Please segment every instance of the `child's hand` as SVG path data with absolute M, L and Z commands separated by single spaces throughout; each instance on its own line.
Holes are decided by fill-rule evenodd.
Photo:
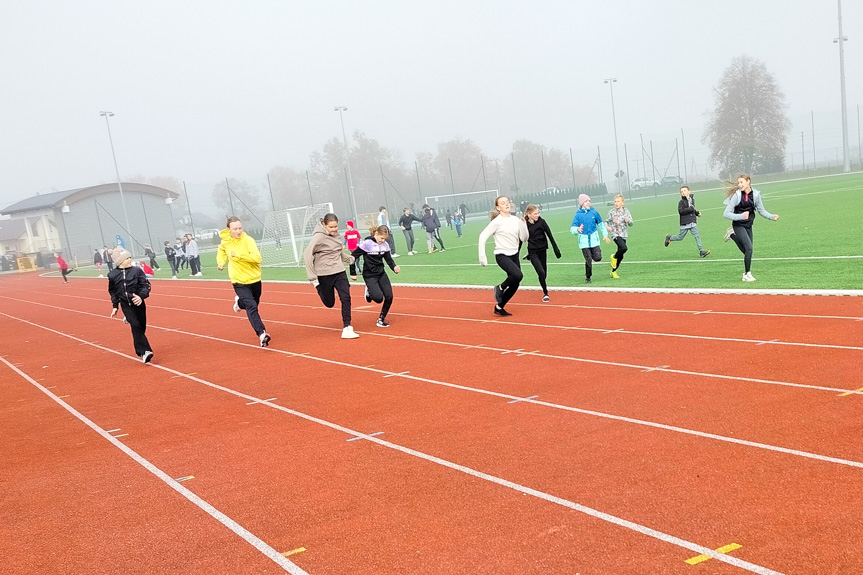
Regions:
M 112 318 L 117 314 L 118 308 L 112 308 L 112 311 L 109 317 Z
M 742 212 L 741 215 L 744 220 L 749 218 L 749 211 L 744 211 L 746 212 Z
M 584 225 L 585 224 L 580 224 L 577 229 L 578 233 L 583 233 Z
M 143 300 L 142 299 L 138 294 L 133 294 L 131 299 L 133 304 L 137 306 L 140 306 Z
M 393 268 L 394 273 L 398 274 L 400 271 L 400 267 L 401 266 L 397 265 Z
M 220 271 L 222 271 L 224 266 L 222 265 L 218 265 L 217 268 Z
M 774 221 L 777 221 L 779 219 L 779 215 L 774 215 L 773 218 Z
M 604 239 L 605 243 L 610 244 L 611 242 L 610 238 L 606 236 Z
M 236 258 L 237 257 L 236 252 L 232 250 L 230 254 L 231 259 L 232 258 Z
M 561 257 L 561 252 L 557 249 L 556 248 L 554 252 L 557 259 L 560 259 Z
M 696 212 L 697 217 L 701 217 L 702 213 L 701 215 L 701 212 Z

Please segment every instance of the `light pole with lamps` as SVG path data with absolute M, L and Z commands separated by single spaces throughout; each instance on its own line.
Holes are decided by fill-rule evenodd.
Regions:
M 845 81 L 844 54 L 844 43 L 849 39 L 843 35 L 842 20 L 842 11 L 841 0 L 838 0 L 838 13 L 839 35 L 833 42 L 839 44 L 840 76 L 842 116 L 843 146 L 844 159 L 843 168 L 843 172 L 847 173 L 851 171 L 850 164 L 850 159 L 847 116 L 847 111 Z
M 104 117 L 106 122 L 115 170 L 120 195 L 121 203 L 123 209 L 126 228 L 126 232 L 129 236 L 129 250 L 134 256 L 134 243 L 131 232 L 125 201 L 115 153 L 109 121 L 109 117 L 114 116 L 114 113 L 109 111 L 100 111 L 100 116 Z
M 615 175 L 617 179 L 618 189 L 618 193 L 622 193 L 621 186 L 621 174 L 619 158 L 619 152 L 618 139 L 616 125 L 616 118 L 613 94 L 613 83 L 617 82 L 617 78 L 608 78 L 603 81 L 609 85 L 610 90 L 613 121 L 615 144 L 616 159 L 617 171 Z
M 345 106 L 334 106 L 334 111 L 338 111 L 340 115 L 341 126 L 343 133 L 343 140 L 346 156 L 346 165 L 348 178 L 349 198 L 351 202 L 355 225 L 359 226 L 357 206 L 354 194 L 354 187 L 352 181 L 352 177 L 349 154 L 349 150 L 346 137 L 346 134 L 343 117 L 343 112 L 349 109 Z

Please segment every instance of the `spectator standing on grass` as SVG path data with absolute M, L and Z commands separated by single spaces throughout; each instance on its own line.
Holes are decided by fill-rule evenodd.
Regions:
M 103 246 L 102 254 L 102 259 L 107 268 L 109 274 L 114 268 L 112 256 L 112 250 L 107 247 L 108 246 Z
M 399 220 L 399 225 L 403 232 L 409 249 L 408 255 L 415 255 L 414 246 L 415 240 L 412 226 L 412 222 L 416 221 L 422 224 L 422 220 L 413 214 L 410 208 L 403 208 L 403 215 Z
M 261 255 L 254 239 L 244 232 L 241 221 L 235 216 L 229 216 L 227 220 L 225 229 L 220 232 L 220 243 L 217 250 L 216 258 L 218 271 L 224 270 L 224 265 L 228 264 L 228 274 L 235 293 L 233 311 L 237 314 L 241 309 L 245 310 L 248 319 L 259 341 L 261 347 L 267 347 L 272 337 L 267 333 L 258 311 L 262 290 Z
M 171 268 L 172 274 L 172 279 L 177 279 L 177 270 L 178 272 L 176 252 L 175 248 L 171 244 L 167 239 L 164 243 L 164 252 L 167 260 Z
M 146 330 L 146 305 L 144 301 L 149 295 L 151 286 L 142 269 L 132 266 L 132 255 L 126 250 L 118 246 L 114 249 L 113 260 L 117 267 L 108 274 L 108 291 L 110 295 L 113 308 L 110 317 L 112 318 L 117 314 L 118 308 L 122 308 L 125 319 L 130 326 L 136 355 L 141 358 L 144 363 L 149 363 L 153 357 L 153 351 L 145 334 Z
M 54 253 L 54 257 L 56 258 L 64 283 L 68 283 L 67 276 L 71 271 L 75 271 L 74 269 L 70 270 L 68 264 L 62 257 L 59 253 Z
M 352 339 L 359 337 L 351 325 L 351 304 L 350 285 L 344 267 L 345 263 L 350 264 L 354 262 L 354 257 L 342 251 L 343 245 L 338 236 L 338 217 L 332 213 L 327 213 L 315 228 L 310 241 L 303 255 L 308 280 L 312 283 L 325 306 L 331 309 L 335 304 L 335 295 L 337 291 L 341 304 L 341 312 L 343 327 L 341 338 Z
M 446 222 L 447 226 L 449 229 L 453 229 L 452 218 L 452 213 L 450 209 L 448 208 L 445 215 Z
M 530 261 L 536 271 L 543 293 L 542 302 L 546 303 L 550 301 L 546 282 L 547 274 L 547 257 L 548 245 L 550 240 L 556 258 L 561 259 L 561 253 L 554 239 L 551 231 L 546 221 L 540 215 L 539 209 L 536 205 L 528 204 L 525 209 L 524 218 L 528 234 L 528 242 L 527 254 L 524 259 Z
M 777 222 L 779 216 L 768 212 L 763 205 L 760 192 L 756 189 L 751 187 L 751 179 L 749 175 L 743 174 L 738 177 L 736 186 L 729 183 L 726 193 L 724 217 L 732 221 L 732 226 L 727 229 L 724 239 L 726 242 L 730 239 L 734 241 L 738 248 L 744 255 L 744 273 L 741 281 L 748 282 L 756 281 L 750 270 L 754 245 L 752 228 L 755 218 L 756 210 L 763 218 Z
M 441 251 L 446 251 L 442 240 L 439 234 L 440 222 L 434 210 L 426 203 L 423 207 L 423 214 L 421 223 L 426 231 L 427 244 L 428 248 L 428 253 L 433 253 L 435 250 L 435 240 L 441 245 Z
M 389 219 L 388 212 L 384 206 L 380 206 L 377 221 L 377 226 L 386 226 L 389 230 Z M 388 234 L 387 239 L 393 259 L 394 258 L 399 256 L 396 249 L 394 238 L 392 234 Z
M 457 237 L 462 237 L 462 226 L 464 221 L 464 217 L 460 209 L 457 209 L 454 215 L 453 221 L 454 221 L 455 228 L 457 232 Z
M 633 219 L 630 212 L 625 206 L 625 200 L 623 194 L 619 194 L 614 197 L 614 206 L 608 213 L 606 220 L 606 226 L 613 240 L 617 247 L 617 252 L 611 256 L 611 276 L 615 279 L 619 279 L 618 270 L 628 249 L 627 244 L 628 232 L 628 228 L 633 225 Z
M 468 213 L 468 210 L 466 205 L 463 201 L 459 206 L 459 210 L 461 211 L 462 215 L 463 223 L 466 224 L 466 217 Z
M 149 258 L 151 267 L 156 270 L 161 269 L 156 259 L 156 254 L 150 245 L 146 243 L 145 248 L 144 255 Z
M 592 205 L 590 197 L 586 194 L 580 194 L 578 198 L 579 208 L 574 217 L 570 230 L 572 234 L 578 236 L 578 244 L 583 254 L 585 261 L 585 283 L 591 283 L 592 273 L 592 262 L 601 262 L 602 256 L 599 237 L 600 233 L 606 243 L 611 243 L 608 233 L 600 215 Z
M 188 265 L 188 261 L 185 254 L 185 241 L 178 237 L 174 245 L 177 261 L 178 270 L 181 269 L 185 269 Z
M 191 271 L 191 276 L 199 277 L 203 275 L 201 271 L 199 252 L 197 243 L 195 239 L 191 234 L 187 234 L 187 241 L 185 247 L 186 258 L 188 258 Z
M 691 232 L 695 241 L 700 257 L 705 258 L 712 252 L 703 248 L 696 219 L 702 215 L 695 207 L 695 201 L 694 197 L 691 193 L 689 187 L 684 185 L 680 187 L 680 192 L 681 198 L 678 205 L 679 221 L 679 233 L 673 236 L 666 234 L 664 244 L 667 248 L 671 242 L 681 241 L 686 237 L 687 233 Z
M 520 268 L 519 253 L 522 242 L 528 241 L 528 232 L 525 220 L 511 215 L 511 204 L 508 198 L 504 196 L 498 196 L 495 201 L 495 208 L 490 214 L 491 221 L 479 235 L 479 262 L 481 266 L 487 266 L 487 258 L 485 250 L 486 243 L 489 237 L 494 237 L 494 249 L 495 259 L 498 265 L 507 275 L 506 279 L 500 284 L 494 286 L 495 315 L 507 317 L 513 315 L 504 308 L 517 291 L 523 276 Z
M 99 278 L 104 278 L 102 270 L 103 264 L 103 258 L 102 254 L 98 248 L 94 250 L 94 254 L 93 259 L 95 265 L 99 272 Z
M 344 242 L 349 252 L 353 252 L 356 248 L 362 238 L 360 232 L 355 229 L 355 223 L 351 220 L 346 221 L 347 229 L 344 235 Z M 357 280 L 357 274 L 362 271 L 361 265 L 359 261 L 355 261 L 350 264 L 349 271 L 352 280 Z
M 385 319 L 393 301 L 393 291 L 391 283 L 385 271 L 384 262 L 396 273 L 400 273 L 400 267 L 396 265 L 390 253 L 390 247 L 387 241 L 387 237 L 390 233 L 388 226 L 375 226 L 370 229 L 370 236 L 362 240 L 356 249 L 351 254 L 355 260 L 364 259 L 363 272 L 363 279 L 365 283 L 365 298 L 367 302 L 383 303 L 379 317 L 376 323 L 377 327 L 386 328 L 390 325 Z

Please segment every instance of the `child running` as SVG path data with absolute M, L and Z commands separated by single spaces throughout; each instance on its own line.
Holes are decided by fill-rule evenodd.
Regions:
M 592 273 L 592 262 L 601 262 L 602 256 L 599 240 L 599 234 L 601 233 L 606 243 L 611 243 L 605 226 L 600 215 L 592 205 L 590 197 L 586 194 L 580 194 L 578 198 L 579 208 L 573 219 L 570 232 L 578 237 L 578 243 L 583 253 L 585 260 L 585 283 L 591 283 Z
M 543 291 L 542 301 L 548 303 L 550 300 L 546 283 L 547 271 L 547 258 L 548 242 L 550 241 L 557 259 L 561 259 L 561 253 L 554 239 L 551 231 L 546 221 L 540 215 L 539 208 L 533 204 L 528 204 L 525 210 L 524 217 L 528 233 L 528 245 L 527 254 L 524 259 L 531 262 L 537 274 L 540 285 Z
M 606 225 L 614 242 L 617 247 L 617 251 L 611 258 L 611 276 L 615 279 L 619 279 L 618 270 L 628 249 L 627 244 L 628 232 L 628 228 L 633 225 L 633 219 L 628 209 L 624 206 L 625 200 L 623 194 L 619 194 L 614 197 L 614 207 L 609 212 L 606 219 Z
M 678 204 L 679 222 L 679 234 L 672 236 L 666 234 L 664 244 L 667 248 L 671 242 L 683 240 L 689 231 L 695 240 L 700 257 L 705 258 L 712 252 L 709 250 L 704 250 L 701 240 L 697 224 L 697 217 L 701 217 L 701 212 L 696 210 L 694 197 L 691 193 L 689 187 L 684 185 L 680 187 L 681 199 Z
M 389 228 L 385 225 L 379 225 L 370 229 L 370 236 L 362 240 L 352 254 L 357 261 L 362 257 L 364 262 L 362 275 L 365 283 L 365 298 L 367 302 L 383 303 L 380 315 L 376 323 L 377 327 L 387 328 L 391 325 L 385 320 L 393 301 L 393 292 L 391 283 L 385 271 L 384 262 L 396 273 L 400 273 L 400 266 L 395 265 L 387 239 L 390 234 Z
M 751 187 L 751 180 L 749 175 L 743 174 L 738 177 L 736 187 L 732 183 L 726 191 L 724 217 L 732 221 L 732 226 L 726 232 L 724 241 L 733 240 L 739 249 L 744 255 L 744 273 L 741 281 L 748 282 L 757 281 L 750 272 L 752 255 L 754 246 L 752 228 L 755 218 L 756 211 L 767 220 L 777 221 L 779 216 L 768 212 L 763 206 L 760 191 Z
M 121 306 L 126 322 L 130 325 L 136 355 L 142 359 L 143 363 L 149 363 L 153 357 L 153 353 L 146 335 L 146 307 L 144 300 L 149 296 L 151 287 L 149 282 L 141 269 L 132 265 L 132 255 L 125 249 L 118 246 L 113 250 L 113 260 L 117 267 L 108 273 L 108 291 L 111 297 L 113 309 L 109 317 L 113 318 Z
M 361 238 L 361 233 L 355 229 L 354 222 L 351 220 L 346 221 L 347 229 L 344 234 L 344 241 L 349 253 L 353 252 L 357 247 Z M 357 271 L 362 272 L 359 261 L 355 259 L 355 262 L 350 264 L 349 269 L 351 280 L 357 280 Z
M 54 253 L 54 257 L 55 257 L 59 267 L 64 283 L 68 283 L 67 276 L 71 271 L 75 271 L 74 269 L 70 269 L 68 264 L 59 253 Z
M 233 310 L 236 314 L 242 309 L 246 311 L 247 317 L 259 340 L 261 347 L 268 347 L 271 337 L 267 332 L 258 312 L 262 290 L 261 255 L 254 239 L 244 232 L 242 222 L 235 216 L 229 216 L 226 223 L 227 227 L 219 233 L 221 239 L 217 252 L 217 268 L 220 272 L 228 263 L 228 274 L 235 293 Z
M 493 236 L 495 244 L 494 251 L 496 262 L 507 275 L 506 279 L 499 285 L 494 286 L 494 297 L 496 304 L 494 308 L 494 315 L 506 317 L 513 315 L 504 308 L 517 291 L 523 276 L 520 268 L 519 251 L 522 243 L 528 241 L 528 230 L 524 220 L 511 215 L 511 202 L 506 196 L 498 196 L 495 201 L 495 210 L 490 213 L 491 221 L 479 235 L 479 262 L 482 267 L 488 265 L 485 250 L 486 243 L 489 237 Z
M 343 326 L 341 337 L 346 340 L 360 337 L 351 327 L 351 306 L 350 285 L 344 267 L 345 263 L 352 264 L 355 258 L 342 251 L 342 243 L 338 237 L 338 217 L 332 213 L 327 213 L 315 228 L 311 240 L 304 253 L 304 259 L 307 277 L 315 288 L 324 305 L 328 308 L 334 307 L 336 291 L 341 303 L 341 311 Z

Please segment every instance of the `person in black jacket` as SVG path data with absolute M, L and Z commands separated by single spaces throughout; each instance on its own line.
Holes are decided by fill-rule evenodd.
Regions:
M 413 215 L 410 208 L 403 208 L 403 215 L 398 222 L 400 227 L 403 231 L 409 250 L 407 255 L 413 255 L 417 253 L 414 250 L 414 244 L 415 240 L 412 228 L 412 222 L 416 221 L 422 223 L 422 220 Z
M 426 231 L 427 242 L 428 248 L 428 252 L 431 253 L 435 251 L 435 240 L 441 245 L 441 251 L 446 251 L 438 229 L 442 226 L 436 213 L 428 204 L 424 204 L 423 209 L 423 214 L 421 222 Z
M 390 232 L 387 226 L 382 225 L 370 228 L 370 236 L 362 240 L 351 254 L 355 259 L 364 258 L 362 275 L 366 285 L 365 292 L 365 298 L 367 302 L 383 303 L 380 315 L 376 325 L 385 328 L 391 326 L 386 320 L 386 316 L 393 302 L 393 292 L 391 283 L 385 271 L 384 262 L 396 273 L 400 273 L 400 268 L 393 260 L 387 240 Z
M 103 262 L 103 258 L 101 253 L 98 248 L 94 250 L 94 257 L 93 255 L 94 265 L 98 268 L 99 274 L 99 278 L 104 277 L 102 270 Z
M 178 265 L 176 259 L 176 251 L 172 245 L 167 239 L 164 243 L 164 251 L 167 260 L 171 268 L 172 272 L 172 279 L 177 279 Z
M 159 270 L 160 267 L 156 259 L 156 254 L 152 248 L 149 244 L 145 245 L 145 250 L 144 255 L 148 257 L 150 261 L 150 266 L 155 270 Z
M 691 232 L 695 240 L 699 253 L 700 257 L 704 258 L 710 254 L 710 250 L 704 250 L 695 218 L 702 216 L 700 212 L 696 210 L 694 197 L 691 193 L 689 187 L 684 185 L 680 189 L 681 198 L 678 207 L 680 225 L 679 234 L 672 236 L 666 234 L 664 243 L 665 247 L 669 246 L 670 242 L 683 240 L 689 231 Z
M 523 212 L 528 231 L 528 246 L 527 255 L 523 258 L 531 262 L 537 274 L 540 285 L 543 291 L 543 302 L 550 302 L 546 281 L 547 275 L 547 256 L 548 244 L 550 240 L 556 259 L 561 259 L 561 253 L 554 239 L 551 231 L 546 221 L 540 216 L 539 209 L 535 204 L 528 204 Z
M 110 317 L 112 318 L 117 314 L 118 308 L 122 308 L 123 313 L 127 322 L 131 328 L 136 355 L 140 356 L 144 363 L 149 363 L 153 357 L 153 352 L 145 334 L 146 328 L 146 307 L 144 300 L 150 295 L 150 284 L 143 271 L 138 267 L 132 265 L 132 256 L 128 251 L 118 246 L 113 251 L 113 260 L 117 267 L 108 274 L 108 289 L 111 299 L 113 308 Z

